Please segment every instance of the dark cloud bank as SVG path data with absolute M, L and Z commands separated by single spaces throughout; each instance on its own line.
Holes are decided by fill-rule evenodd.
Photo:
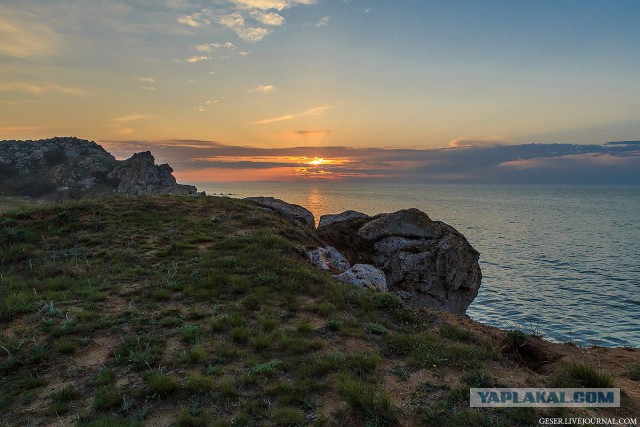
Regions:
M 609 142 L 601 145 L 557 144 L 488 145 L 484 142 L 464 141 L 455 147 L 432 149 L 357 148 L 336 146 L 324 147 L 261 148 L 223 145 L 215 142 L 182 140 L 164 141 L 103 141 L 104 145 L 117 156 L 125 157 L 136 151 L 151 150 L 159 160 L 169 162 L 177 171 L 211 168 L 234 170 L 281 168 L 299 168 L 303 166 L 301 158 L 322 157 L 326 159 L 341 159 L 346 161 L 316 168 L 334 176 L 346 179 L 380 179 L 417 182 L 471 183 L 568 184 L 640 184 L 640 141 Z M 313 176 L 314 168 L 308 168 L 307 176 Z

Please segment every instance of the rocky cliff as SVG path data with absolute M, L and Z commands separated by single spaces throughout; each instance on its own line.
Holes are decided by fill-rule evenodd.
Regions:
M 57 137 L 35 141 L 0 141 L 0 194 L 52 198 L 71 198 L 119 193 L 136 195 L 157 194 L 195 194 L 198 190 L 192 186 L 178 184 L 172 174 L 173 170 L 168 164 L 158 166 L 150 152 L 137 153 L 130 159 L 119 161 L 102 147 L 94 142 L 71 137 Z

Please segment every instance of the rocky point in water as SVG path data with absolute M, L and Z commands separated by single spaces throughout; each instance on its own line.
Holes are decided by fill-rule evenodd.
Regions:
M 169 165 L 155 165 L 155 160 L 150 152 L 137 153 L 129 159 L 120 162 L 102 147 L 94 142 L 71 137 L 57 137 L 55 138 L 32 141 L 0 141 L 0 194 L 7 196 L 24 196 L 48 198 L 73 198 L 87 196 L 98 196 L 119 193 L 135 195 L 174 194 L 196 194 L 197 190 L 194 186 L 178 184 L 172 174 L 173 170 Z
M 316 267 L 333 272 L 338 279 L 359 286 L 382 292 L 393 292 L 414 305 L 433 308 L 456 314 L 463 314 L 477 295 L 481 282 L 482 276 L 479 264 L 479 254 L 461 233 L 451 226 L 439 221 L 432 221 L 428 215 L 417 209 L 408 209 L 390 213 L 371 216 L 354 211 L 348 211 L 338 214 L 322 215 L 317 232 L 325 246 L 308 248 L 307 257 Z M 314 228 L 314 218 L 311 212 L 303 207 L 272 198 L 262 197 L 246 199 L 279 213 L 295 223 Z

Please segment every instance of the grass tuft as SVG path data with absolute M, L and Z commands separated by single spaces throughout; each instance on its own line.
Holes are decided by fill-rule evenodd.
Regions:
M 576 388 L 584 387 L 591 388 L 608 388 L 613 386 L 613 379 L 611 375 L 589 364 L 576 361 L 569 361 L 562 364 L 556 372 L 555 384 L 559 387 Z

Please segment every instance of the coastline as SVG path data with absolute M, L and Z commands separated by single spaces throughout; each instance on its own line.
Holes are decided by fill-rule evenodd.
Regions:
M 583 348 L 528 336 L 515 353 L 508 348 L 509 332 L 475 322 L 467 317 L 401 305 L 389 294 L 358 290 L 348 285 L 336 284 L 330 275 L 311 267 L 300 253 L 300 247 L 315 243 L 314 232 L 294 225 L 281 216 L 230 198 L 165 196 L 145 197 L 115 197 L 39 205 L 0 215 L 23 240 L 5 247 L 16 260 L 5 264 L 4 283 L 25 282 L 24 296 L 33 297 L 33 286 L 48 286 L 39 290 L 37 300 L 4 313 L 2 343 L 13 358 L 0 356 L 5 396 L 16 396 L 5 409 L 9 423 L 50 419 L 51 407 L 70 386 L 83 397 L 60 403 L 66 409 L 61 421 L 99 420 L 111 413 L 112 421 L 133 420 L 136 412 L 122 412 L 123 401 L 144 412 L 144 421 L 155 426 L 188 419 L 182 409 L 186 398 L 218 412 L 195 412 L 188 416 L 231 420 L 240 413 L 259 420 L 276 419 L 281 412 L 259 412 L 250 416 L 246 402 L 235 416 L 228 403 L 240 398 L 245 402 L 267 401 L 281 408 L 283 399 L 293 399 L 281 409 L 331 423 L 336 415 L 357 425 L 369 419 L 349 390 L 371 387 L 384 405 L 370 408 L 389 425 L 445 424 L 474 425 L 498 418 L 508 425 L 532 425 L 539 417 L 552 415 L 612 417 L 635 416 L 640 409 L 639 381 L 629 378 L 629 370 L 640 358 L 639 349 L 589 347 Z M 564 364 L 575 361 L 603 373 L 623 392 L 621 409 L 583 409 L 556 411 L 490 411 L 468 408 L 468 389 L 476 383 L 517 387 L 547 387 L 556 382 Z M 34 402 L 21 402 L 14 393 L 23 390 L 26 373 L 37 380 Z M 28 265 L 15 244 L 33 245 L 32 265 L 41 284 L 29 278 Z M 18 347 L 20 336 L 31 336 L 36 330 L 46 351 L 42 357 L 31 340 Z M 301 394 L 314 396 L 315 405 L 308 408 L 292 397 Z M 112 373 L 105 386 L 96 380 L 106 367 Z M 113 403 L 102 403 L 100 393 L 116 392 Z M 72 254 L 51 265 L 49 253 Z M 169 388 L 156 390 L 156 371 Z M 274 324 L 281 325 L 255 336 L 251 333 Z M 194 280 L 204 280 L 212 285 L 194 287 Z M 37 244 L 43 236 L 49 236 L 46 245 Z M 69 280 L 79 288 L 66 287 Z M 270 292 L 266 283 L 279 289 Z M 55 275 L 67 278 L 57 282 Z

